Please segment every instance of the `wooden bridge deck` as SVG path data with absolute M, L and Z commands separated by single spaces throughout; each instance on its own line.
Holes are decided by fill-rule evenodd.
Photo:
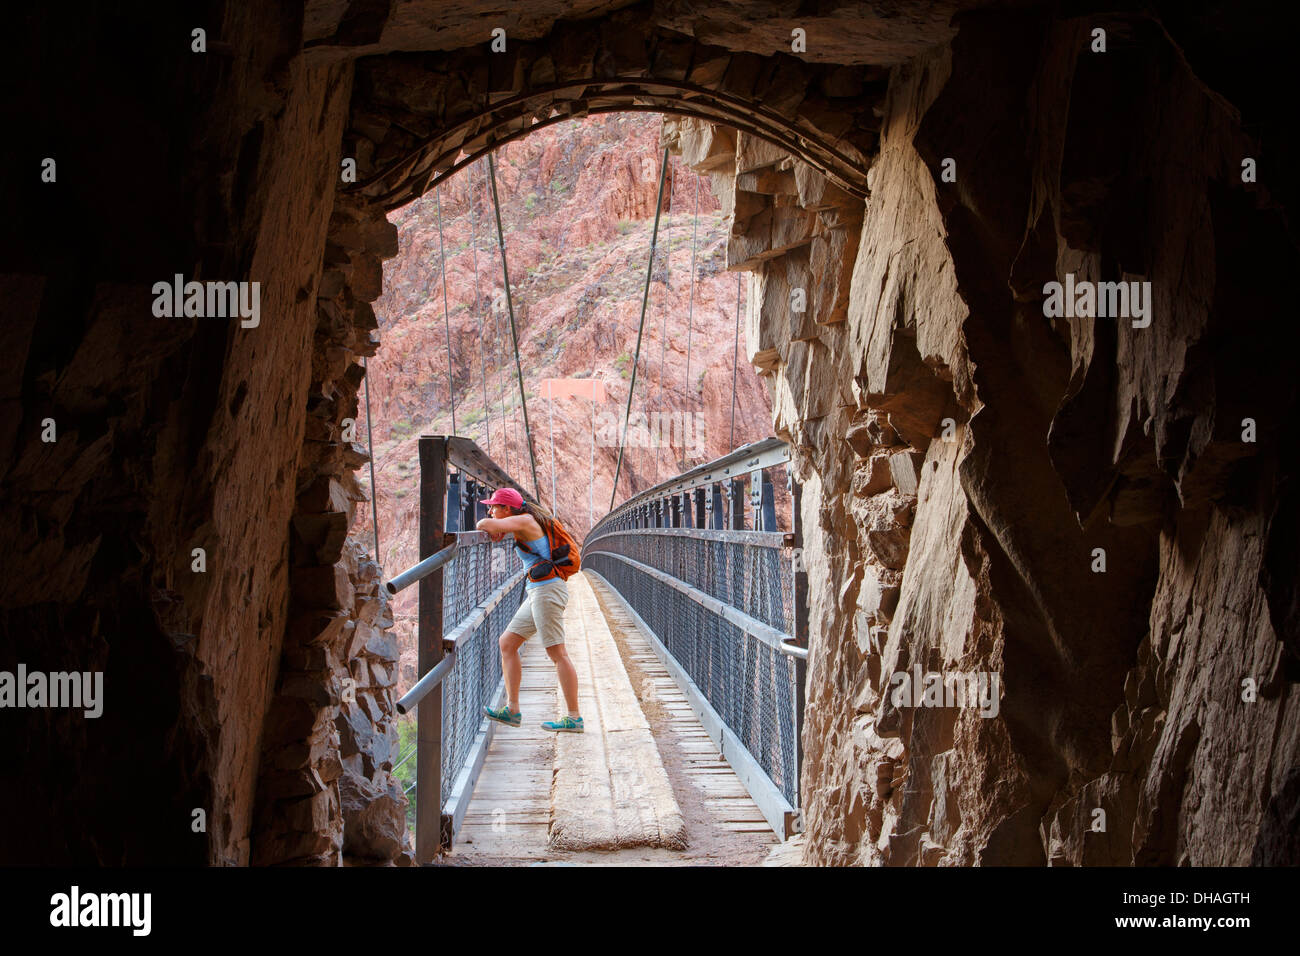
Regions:
M 725 762 L 616 593 L 581 573 L 569 580 L 570 598 L 565 617 L 566 644 L 579 676 L 579 701 L 587 732 L 557 735 L 541 729 L 540 723 L 564 712 L 554 667 L 536 637 L 522 649 L 521 729 L 497 725 L 463 823 L 447 864 L 563 864 L 738 865 L 762 863 L 779 841 L 729 765 Z

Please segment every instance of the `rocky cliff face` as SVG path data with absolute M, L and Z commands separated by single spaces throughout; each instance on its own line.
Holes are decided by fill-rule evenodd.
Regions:
M 831 864 L 1245 864 L 1293 857 L 1300 733 L 1290 681 L 1295 680 L 1293 578 L 1294 509 L 1281 476 L 1297 398 L 1286 360 L 1270 352 L 1258 305 L 1281 298 L 1296 255 L 1269 191 L 1243 179 L 1243 161 L 1259 152 L 1235 111 L 1208 89 L 1160 25 L 1142 17 L 1041 20 L 970 14 L 953 42 L 894 70 L 862 224 L 840 242 L 823 239 L 828 211 L 808 202 L 796 162 L 770 154 L 747 160 L 744 135 L 737 151 L 735 186 L 765 182 L 776 195 L 757 231 L 735 220 L 737 260 L 760 253 L 760 301 L 780 303 L 750 331 L 750 353 L 770 370 L 776 428 L 798 447 L 812 624 L 803 787 L 810 859 Z M 1048 315 L 1049 283 L 1149 282 L 1149 316 Z M 930 674 L 988 679 L 979 707 L 901 697 L 902 680 Z M 806 329 L 781 314 L 790 286 L 848 287 L 842 323 L 819 301 Z M 1110 35 L 1107 53 L 1089 51 L 1097 26 Z M 704 150 L 692 129 L 685 150 Z M 1194 158 L 1180 144 L 1205 144 Z
M 276 696 L 267 720 L 257 802 L 259 811 L 254 837 L 254 864 L 369 865 L 410 860 L 410 842 L 406 827 L 407 798 L 392 769 L 398 755 L 394 689 L 399 652 L 379 567 L 354 540 L 346 542 L 339 565 L 345 572 L 340 614 L 328 615 L 321 629 L 296 627 L 285 647 Z

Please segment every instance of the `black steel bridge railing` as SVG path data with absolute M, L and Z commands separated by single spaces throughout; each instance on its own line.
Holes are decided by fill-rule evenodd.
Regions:
M 420 553 L 427 557 L 385 583 L 390 595 L 418 584 L 418 681 L 395 705 L 400 713 L 416 712 L 416 783 L 406 791 L 415 797 L 417 862 L 426 863 L 450 849 L 465 813 L 496 726 L 483 716 L 483 705 L 499 706 L 504 690 L 497 639 L 523 600 L 524 567 L 510 541 L 492 542 L 486 533 L 461 529 L 472 527 L 478 511 L 478 490 L 517 484 L 469 439 L 441 436 L 420 437 Z
M 656 652 L 685 694 L 711 737 L 739 775 L 776 832 L 784 838 L 800 830 L 799 785 L 807 644 L 806 577 L 802 562 L 797 484 L 791 478 L 792 532 L 778 532 L 770 470 L 789 461 L 788 445 L 776 438 L 751 444 L 634 496 L 599 522 L 583 544 L 583 566 L 619 593 L 652 636 Z M 748 516 L 744 479 L 750 483 Z

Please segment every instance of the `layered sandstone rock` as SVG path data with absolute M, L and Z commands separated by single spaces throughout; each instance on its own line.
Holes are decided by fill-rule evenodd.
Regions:
M 1295 385 L 1262 333 L 1236 324 L 1261 301 L 1279 301 L 1296 255 L 1264 190 L 1241 180 L 1242 159 L 1257 152 L 1234 111 L 1204 87 L 1160 26 L 1142 17 L 1053 21 L 969 15 L 953 43 L 895 69 L 852 271 L 845 326 L 805 327 L 785 308 L 796 242 L 810 234 L 807 202 L 767 216 L 738 198 L 756 163 L 736 161 L 736 266 L 757 268 L 761 302 L 777 305 L 749 327 L 750 357 L 771 374 L 777 430 L 794 439 L 800 461 L 812 625 L 803 785 L 808 859 L 818 863 L 1240 864 L 1292 857 L 1300 725 L 1288 703 L 1295 635 L 1291 581 L 1280 581 L 1296 519 L 1279 482 L 1281 436 L 1294 430 Z M 1044 318 L 1045 285 L 1069 273 L 1081 281 L 1150 281 L 1154 290 L 1151 326 L 1135 318 Z M 894 678 L 915 669 L 998 675 L 996 708 L 896 706 Z M 1090 53 L 1092 29 L 1108 30 L 1109 52 Z

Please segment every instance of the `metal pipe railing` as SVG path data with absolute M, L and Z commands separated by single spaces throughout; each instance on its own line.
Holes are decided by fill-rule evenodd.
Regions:
M 781 652 L 789 656 L 805 661 L 808 659 L 808 649 L 790 641 L 794 640 L 794 637 L 781 642 L 777 648 Z
M 396 702 L 395 707 L 400 714 L 406 714 L 412 709 L 450 673 L 456 662 L 456 655 L 454 649 L 447 652 L 443 659 L 417 682 L 406 695 Z
M 416 746 L 411 746 L 401 758 L 394 765 L 392 769 L 394 773 L 410 759 L 416 752 L 417 748 Z
M 417 582 L 447 564 L 455 555 L 459 546 L 458 540 L 439 551 L 385 583 L 385 587 L 390 595 L 395 595 L 406 587 Z

